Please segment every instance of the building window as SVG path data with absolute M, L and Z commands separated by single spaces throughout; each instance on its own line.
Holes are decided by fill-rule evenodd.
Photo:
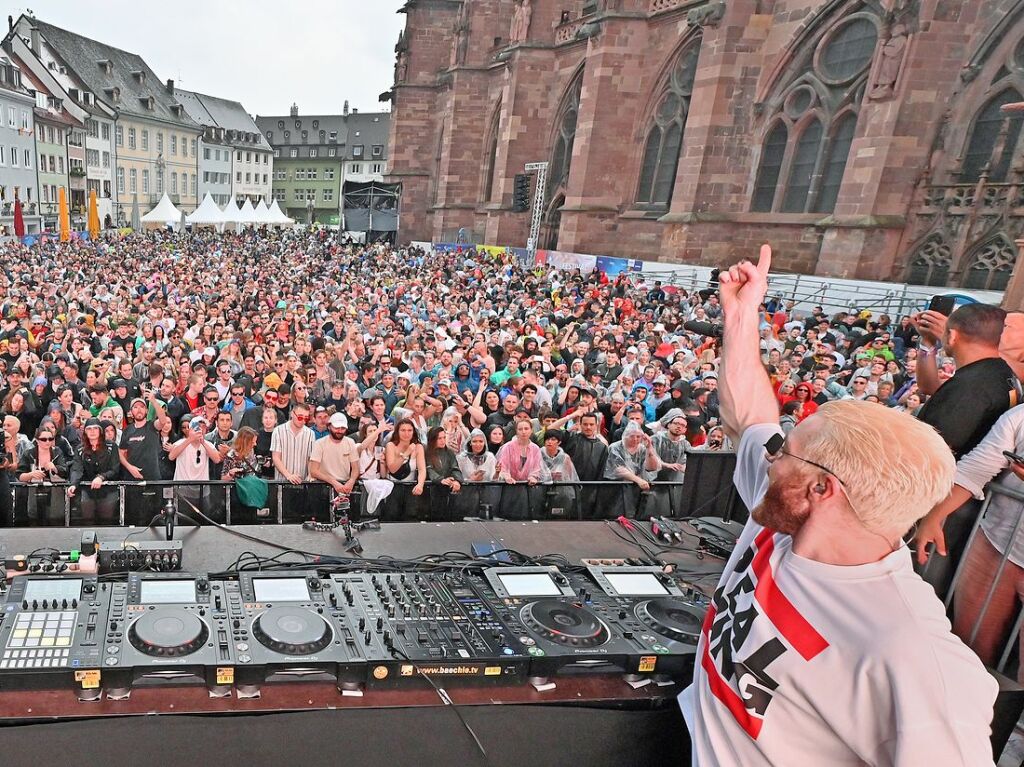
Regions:
M 150 174 L 149 170 L 145 169 L 142 172 L 142 192 L 148 195 L 150 191 Z
M 251 172 L 246 172 L 245 175 L 245 181 L 247 184 L 251 183 Z
M 136 149 L 136 128 L 129 128 L 128 133 L 128 148 L 133 150 Z
M 983 106 L 974 119 L 967 148 L 964 155 L 960 181 L 966 183 L 976 183 L 987 166 L 988 180 L 992 182 L 1005 182 L 1024 122 L 1024 116 L 1018 111 L 1005 116 L 1001 110 L 1004 105 L 1024 100 L 1019 91 L 1011 86 L 992 98 Z M 998 157 L 992 156 L 1004 126 L 1005 122 L 1006 135 Z
M 190 196 L 194 198 L 197 197 L 197 174 L 190 174 Z
M 123 126 L 118 125 L 115 129 L 115 140 L 116 146 L 120 147 L 123 146 L 123 142 L 124 134 Z
M 241 171 L 237 171 L 236 174 L 236 183 L 241 183 L 242 177 L 242 175 Z
M 251 163 L 252 159 L 252 153 L 248 150 L 245 154 L 247 163 Z
M 29 112 L 22 110 L 21 113 L 21 130 L 28 131 L 30 126 L 29 119 Z
M 979 248 L 969 260 L 965 275 L 964 287 L 968 289 L 1002 291 L 1006 290 L 1016 260 L 1017 250 L 1014 244 L 1000 234 Z
M 137 170 L 133 168 L 129 170 L 129 190 L 132 194 L 137 192 Z
M 162 153 L 164 150 L 164 137 L 162 132 L 157 132 L 157 138 L 156 149 L 158 153 Z
M 355 158 L 362 158 L 363 154 L 364 146 L 362 145 L 354 145 L 352 149 L 354 159 Z
M 141 133 L 141 146 L 142 150 L 147 151 L 149 150 L 149 133 L 148 129 L 143 129 Z
M 372 158 L 381 158 L 383 154 L 383 145 L 372 145 Z
M 326 188 L 322 190 L 322 198 L 324 202 L 333 202 L 333 188 Z
M 324 172 L 324 176 L 325 180 L 334 180 L 335 176 L 335 168 L 326 168 Z
M 295 180 L 306 180 L 306 172 L 305 168 L 296 168 L 295 171 Z
M 161 196 L 164 192 L 164 176 L 162 171 L 158 169 L 156 176 L 156 194 Z
M 65 173 L 65 164 L 63 156 L 58 156 L 57 159 L 58 161 L 57 166 L 57 172 L 62 175 Z M 26 149 L 27 158 L 31 156 Z M 28 163 L 26 161 L 26 167 L 28 167 Z
M 262 183 L 263 185 L 267 185 L 268 181 L 268 175 L 266 174 L 262 174 Z
M 17 147 L 11 147 L 11 167 L 19 167 L 19 160 L 18 151 Z
M 294 148 L 290 149 L 290 157 L 293 158 L 297 158 L 298 156 L 298 150 L 297 148 Z
M 856 130 L 859 108 L 878 37 L 878 21 L 863 11 L 823 30 L 806 48 L 795 55 L 798 66 L 794 66 L 789 79 L 781 82 L 767 103 L 772 111 L 769 115 L 751 201 L 751 210 L 757 212 L 830 213 L 835 209 Z
M 170 152 L 172 156 L 177 156 L 178 152 L 178 139 L 176 134 L 172 134 L 170 137 Z
M 569 87 L 555 124 L 558 128 L 551 161 L 549 165 L 548 198 L 554 201 L 557 189 L 564 188 L 568 181 L 572 159 L 582 86 L 582 71 Z
M 102 167 L 109 169 L 110 165 L 111 153 L 103 150 L 102 155 Z
M 197 156 L 197 145 L 198 139 L 194 138 L 190 140 L 191 152 L 193 157 Z
M 700 49 L 700 37 L 684 48 L 678 57 L 664 86 L 665 92 L 661 98 L 655 111 L 646 141 L 637 196 L 638 203 L 668 207 L 670 203 L 674 186 Z
M 89 149 L 86 151 L 87 157 L 87 164 L 92 167 L 98 167 L 100 164 L 100 155 L 99 150 Z
M 23 154 L 24 160 L 24 168 L 32 168 L 32 159 L 34 152 L 29 149 L 25 149 Z M 61 172 L 63 172 L 63 158 L 61 158 Z
M 93 137 L 95 138 L 99 136 L 99 122 L 91 118 L 87 120 L 87 132 L 89 137 Z
M 294 191 L 294 199 L 297 203 L 305 200 L 305 190 L 296 188 Z
M 211 159 L 211 149 L 208 147 L 204 147 L 204 159 L 208 161 L 209 160 Z
M 950 246 L 945 243 L 941 234 L 935 233 L 927 238 L 909 260 L 909 266 L 906 281 L 911 284 L 941 287 L 946 285 L 952 264 L 952 258 Z
M 0 167 L 5 166 L 6 164 L 6 149 L 2 146 L 0 146 Z
M 203 180 L 204 184 L 209 183 L 210 179 L 210 174 L 208 171 L 204 171 L 203 174 Z
M 178 195 L 178 176 L 177 172 L 172 172 L 171 177 L 171 195 Z
M 318 154 L 318 150 L 315 148 L 310 148 L 309 151 L 309 157 L 312 158 L 316 158 Z
M 106 123 L 100 124 L 101 139 L 105 141 L 109 141 L 110 137 L 110 124 Z
M 374 163 L 371 167 L 371 173 L 379 175 L 383 173 L 383 164 L 379 163 Z
M 336 148 L 334 147 L 329 147 L 328 150 L 328 157 L 335 157 L 337 152 Z
M 119 194 L 124 194 L 125 190 L 125 175 L 124 168 L 119 166 L 116 171 L 117 181 L 117 190 Z
M 318 176 L 318 168 L 310 168 L 307 174 L 307 178 L 311 180 L 316 180 Z
M 350 172 L 353 174 L 361 174 L 362 172 L 361 168 L 361 164 L 355 163 L 350 166 Z
M 41 170 L 45 170 L 47 166 L 46 161 L 46 155 L 40 152 L 39 159 L 39 167 Z

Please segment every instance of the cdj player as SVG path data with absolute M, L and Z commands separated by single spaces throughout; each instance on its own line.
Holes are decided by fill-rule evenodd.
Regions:
M 586 574 L 564 574 L 554 567 L 490 568 L 474 581 L 484 600 L 499 607 L 498 615 L 530 657 L 530 677 L 542 681 L 555 674 L 582 673 L 616 673 L 681 677 L 691 671 L 701 623 L 709 602 L 701 592 L 654 567 L 591 567 Z
M 263 683 L 298 681 L 331 681 L 341 689 L 355 690 L 366 681 L 367 659 L 384 657 L 380 637 L 345 610 L 332 581 L 321 579 L 314 571 L 284 573 L 241 573 L 238 582 L 224 582 L 227 609 L 238 666 L 237 684 L 257 688 Z
M 213 690 L 225 691 L 233 682 L 234 654 L 226 615 L 215 610 L 222 600 L 220 583 L 211 583 L 206 576 L 180 573 L 131 573 L 126 583 L 112 583 L 108 625 L 104 626 L 103 668 L 106 687 L 124 690 L 139 686 L 205 684 Z
M 377 686 L 427 682 L 425 677 L 447 683 L 455 678 L 462 683 L 509 684 L 525 680 L 529 657 L 520 643 L 470 585 L 466 577 L 457 573 L 381 573 L 335 575 L 333 579 L 346 604 L 359 615 L 359 628 L 370 630 L 381 639 L 386 654 L 380 662 L 372 664 L 369 685 Z
M 94 699 L 100 696 L 103 640 L 109 593 L 98 585 L 95 575 L 66 576 L 26 575 L 14 579 L 7 596 L 7 600 L 0 618 L 0 690 L 63 688 L 76 687 L 82 699 Z

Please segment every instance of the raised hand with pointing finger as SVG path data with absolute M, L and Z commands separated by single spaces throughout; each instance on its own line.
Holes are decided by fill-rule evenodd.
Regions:
M 767 243 L 761 246 L 757 265 L 745 260 L 721 272 L 719 277 L 720 285 L 719 289 L 722 305 L 727 316 L 730 312 L 757 311 L 760 306 L 767 291 L 769 273 L 772 260 L 772 249 Z

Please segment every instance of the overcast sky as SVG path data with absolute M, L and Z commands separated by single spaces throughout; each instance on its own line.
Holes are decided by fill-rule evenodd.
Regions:
M 41 20 L 142 56 L 162 81 L 171 78 L 184 88 L 241 102 L 251 115 L 285 115 L 294 100 L 303 114 L 340 114 L 345 100 L 361 111 L 387 110 L 390 105 L 378 103 L 379 94 L 389 89 L 393 81 L 394 47 L 406 16 L 396 13 L 403 0 L 301 0 L 297 2 L 258 0 L 176 0 L 172 3 L 148 3 L 137 0 L 101 0 L 92 3 L 79 0 L 43 0 L 9 10 L 16 16 L 28 8 Z

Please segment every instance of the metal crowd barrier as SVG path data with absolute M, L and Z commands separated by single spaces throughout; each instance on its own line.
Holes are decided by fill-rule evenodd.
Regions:
M 415 482 L 393 482 L 393 491 L 371 515 L 384 521 L 457 521 L 465 517 L 568 520 L 613 518 L 622 515 L 632 518 L 713 516 L 744 521 L 748 513 L 731 482 L 717 487 L 696 487 L 693 480 L 677 482 L 652 482 L 650 491 L 641 491 L 635 483 L 614 481 L 540 483 L 464 482 L 460 493 L 452 494 L 440 483 L 427 482 L 422 496 L 411 495 Z M 268 480 L 268 501 L 262 509 L 240 511 L 231 481 L 167 481 L 110 481 L 103 487 L 117 492 L 116 510 L 109 525 L 148 525 L 169 500 L 185 518 L 196 517 L 187 500 L 215 522 L 223 524 L 291 524 L 313 519 L 326 520 L 335 494 L 330 486 L 319 481 L 294 485 L 283 480 Z M 14 483 L 13 488 L 13 514 L 5 523 L 8 527 L 104 525 L 102 521 L 84 516 L 81 501 L 89 485 L 81 484 L 72 499 L 67 498 L 67 483 Z M 352 513 L 358 517 L 371 516 L 366 510 L 367 494 L 362 479 L 356 485 L 351 501 Z M 196 523 L 210 524 L 201 518 Z
M 1021 666 L 1024 661 L 1016 651 L 1019 647 L 1021 630 L 1024 623 L 1024 611 L 1020 606 L 1021 592 L 1015 589 L 1016 609 L 1017 613 L 996 657 L 989 665 L 999 685 L 992 726 L 993 756 L 998 759 L 1024 712 L 1024 687 L 1015 680 L 1024 678 Z M 973 646 L 983 625 L 1000 580 L 1006 570 L 1014 540 L 1024 524 L 1024 493 L 1018 492 L 993 482 L 986 489 L 985 497 L 971 527 L 963 552 L 955 567 L 948 591 L 943 598 L 947 611 L 953 614 L 954 603 L 963 578 L 970 550 L 981 530 L 981 524 L 995 496 L 1001 495 L 1022 503 L 1020 513 L 1016 515 L 1007 547 L 999 553 L 999 562 L 987 587 L 978 614 L 966 632 L 960 627 L 960 638 L 969 646 Z M 933 560 L 937 557 L 933 553 L 929 559 Z M 1008 670 L 1013 676 L 1007 676 Z

